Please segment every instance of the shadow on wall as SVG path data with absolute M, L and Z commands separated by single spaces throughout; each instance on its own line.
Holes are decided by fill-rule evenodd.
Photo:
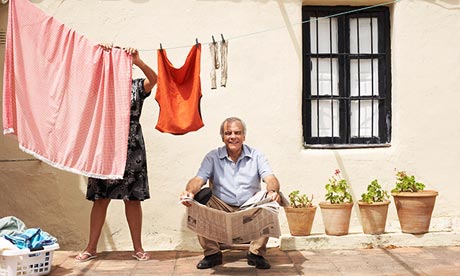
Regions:
M 422 0 L 430 4 L 436 5 L 442 8 L 450 10 L 460 10 L 460 0 Z M 413 0 L 414 2 L 416 1 L 414 0 Z
M 92 202 L 85 199 L 87 181 L 86 177 L 56 169 L 38 160 L 22 161 L 12 161 L 0 160 L 0 206 L 0 217 L 15 216 L 24 222 L 27 227 L 39 227 L 58 239 L 61 250 L 83 250 L 87 244 L 89 232 L 89 224 Z M 108 224 L 104 224 L 99 243 L 99 248 L 116 248 Z
M 0 196 L 0 217 L 15 216 L 24 222 L 27 227 L 39 227 L 57 238 L 62 249 L 75 249 L 83 246 L 87 239 L 90 205 L 84 202 L 85 198 L 79 186 L 84 182 L 83 177 L 55 169 L 38 160 L 26 161 L 7 161 L 3 160 L 0 164 L 0 188 L 2 192 Z

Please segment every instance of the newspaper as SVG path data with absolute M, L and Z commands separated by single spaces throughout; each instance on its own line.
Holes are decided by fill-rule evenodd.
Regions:
M 185 198 L 181 201 L 187 201 L 192 205 L 187 208 L 187 227 L 199 235 L 218 242 L 228 244 L 236 244 L 245 243 L 263 237 L 280 237 L 280 229 L 278 215 L 280 206 L 275 202 L 265 197 L 266 192 L 259 192 L 240 207 L 240 210 L 232 213 L 214 209 L 199 203 L 191 198 Z

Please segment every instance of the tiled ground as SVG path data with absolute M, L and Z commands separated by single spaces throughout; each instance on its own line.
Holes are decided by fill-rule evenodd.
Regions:
M 82 263 L 75 262 L 74 258 L 77 252 L 65 251 L 59 251 L 54 252 L 52 271 L 50 275 L 56 276 L 69 275 L 115 275 L 119 276 L 172 275 L 190 276 L 197 275 L 301 275 L 347 275 L 362 276 L 385 275 L 392 276 L 401 275 L 420 276 L 425 275 L 448 276 L 460 275 L 460 247 L 409 247 L 405 248 L 338 250 L 316 250 L 294 251 L 282 251 L 277 248 L 270 248 L 266 256 L 273 267 L 269 270 L 258 270 L 246 264 L 245 251 L 241 250 L 224 250 L 224 264 L 207 270 L 199 270 L 194 267 L 203 256 L 198 252 L 176 251 L 159 251 L 151 252 L 152 260 L 141 262 L 131 259 L 131 252 L 102 252 L 98 254 L 98 258 L 88 262 Z

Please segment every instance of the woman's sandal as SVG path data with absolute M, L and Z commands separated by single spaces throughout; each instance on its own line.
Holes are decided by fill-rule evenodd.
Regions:
M 79 262 L 86 262 L 91 260 L 97 258 L 97 255 L 94 255 L 86 251 L 83 252 L 78 254 L 75 258 L 76 261 Z
M 144 252 L 138 252 L 131 256 L 134 258 L 139 261 L 146 261 L 150 259 L 150 255 L 148 253 Z

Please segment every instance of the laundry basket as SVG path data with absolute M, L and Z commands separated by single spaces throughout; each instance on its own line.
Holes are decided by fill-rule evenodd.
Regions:
M 46 246 L 45 245 L 43 250 L 31 251 L 27 249 L 10 250 L 0 251 L 0 276 L 25 276 L 46 275 L 50 273 L 52 265 L 52 261 L 54 250 L 59 249 L 59 244 L 56 243 L 52 245 Z

